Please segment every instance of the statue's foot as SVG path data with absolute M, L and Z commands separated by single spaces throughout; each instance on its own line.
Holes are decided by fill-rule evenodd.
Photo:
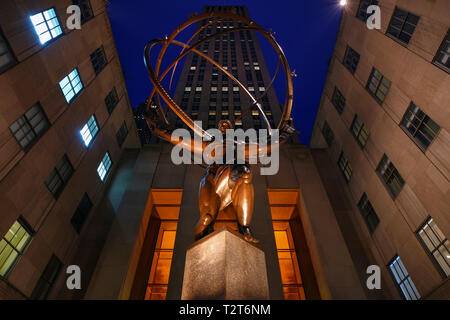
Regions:
M 255 239 L 252 235 L 248 234 L 246 234 L 245 233 L 244 238 L 247 242 L 253 243 L 257 244 L 255 243 L 259 243 L 259 240 Z

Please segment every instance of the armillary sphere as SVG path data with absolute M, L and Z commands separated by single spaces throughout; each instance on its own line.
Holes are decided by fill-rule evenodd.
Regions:
M 210 12 L 212 13 L 193 14 L 171 34 L 163 39 L 154 39 L 147 44 L 144 51 L 144 60 L 152 83 L 154 87 L 149 97 L 146 110 L 148 111 L 152 106 L 152 101 L 155 101 L 158 114 L 165 125 L 169 125 L 168 121 L 162 109 L 161 105 L 160 96 L 165 101 L 170 109 L 190 128 L 202 138 L 208 139 L 212 136 L 200 127 L 194 124 L 194 122 L 178 105 L 171 97 L 161 83 L 167 74 L 172 70 L 171 84 L 174 72 L 179 61 L 188 54 L 192 52 L 207 60 L 214 65 L 234 81 L 250 98 L 252 102 L 251 106 L 242 113 L 241 118 L 255 107 L 257 108 L 267 127 L 269 136 L 272 136 L 272 128 L 263 110 L 260 102 L 262 98 L 268 91 L 272 85 L 279 71 L 281 65 L 283 66 L 286 78 L 286 97 L 281 119 L 277 125 L 277 129 L 281 129 L 291 116 L 293 100 L 293 89 L 292 76 L 296 74 L 291 72 L 285 55 L 282 49 L 274 37 L 272 31 L 267 31 L 259 25 L 250 19 L 232 12 Z M 257 97 L 253 96 L 241 82 L 236 78 L 226 69 L 207 55 L 196 49 L 200 45 L 217 37 L 233 32 L 246 31 L 258 31 L 272 46 L 278 56 L 278 66 L 269 86 L 261 96 Z M 230 20 L 236 22 L 241 23 L 242 27 L 230 28 L 206 37 L 191 45 L 191 42 L 204 28 L 224 20 Z M 160 74 L 161 63 L 168 47 L 173 44 L 182 47 L 181 53 L 169 66 L 166 70 Z M 203 20 L 208 22 L 198 29 L 186 44 L 175 39 L 182 31 L 191 25 Z M 150 60 L 150 53 L 152 48 L 158 44 L 162 45 L 154 69 L 151 65 Z M 152 122 L 146 116 L 147 123 Z M 152 98 L 157 93 L 155 99 Z

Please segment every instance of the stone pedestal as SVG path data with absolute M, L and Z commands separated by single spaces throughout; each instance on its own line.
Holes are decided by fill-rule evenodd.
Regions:
M 182 295 L 182 300 L 210 300 L 214 299 L 231 300 L 257 300 L 269 299 L 269 292 L 264 252 L 257 245 L 251 244 L 244 240 L 240 234 L 226 227 L 216 231 L 196 242 L 187 250 L 183 284 Z

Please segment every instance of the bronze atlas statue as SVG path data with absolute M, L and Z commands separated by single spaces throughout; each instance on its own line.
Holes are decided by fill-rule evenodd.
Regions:
M 273 35 L 251 20 L 230 10 L 229 12 L 215 12 L 192 15 L 169 36 L 151 41 L 145 47 L 144 58 L 150 79 L 154 87 L 148 99 L 145 117 L 149 127 L 155 135 L 195 154 L 203 154 L 206 148 L 214 147 L 213 156 L 222 160 L 209 163 L 206 168 L 206 173 L 200 183 L 199 192 L 199 205 L 200 217 L 195 230 L 195 236 L 197 240 L 212 232 L 215 219 L 221 210 L 233 210 L 237 218 L 239 231 L 248 242 L 259 242 L 252 235 L 250 229 L 254 203 L 254 190 L 252 182 L 252 171 L 248 160 L 257 158 L 259 154 L 267 154 L 277 148 L 296 132 L 292 125 L 291 113 L 293 98 L 293 89 L 292 78 L 295 74 L 290 71 L 286 57 Z M 225 139 L 218 140 L 194 122 L 176 103 L 160 83 L 172 69 L 171 85 L 176 66 L 181 59 L 191 52 L 201 56 L 219 69 L 236 83 L 242 91 L 250 97 L 251 104 L 235 122 L 256 108 L 266 124 L 268 135 L 272 140 L 270 144 L 261 144 L 256 142 L 236 141 L 230 142 L 236 150 L 240 144 L 244 151 L 240 160 L 237 156 L 224 158 L 227 153 Z M 269 86 L 261 96 L 255 98 L 241 82 L 227 70 L 207 55 L 196 48 L 205 42 L 228 33 L 237 32 L 245 30 L 259 32 L 272 46 L 278 56 L 278 65 L 274 76 Z M 276 128 L 272 128 L 261 106 L 261 100 L 272 85 L 281 65 L 284 69 L 286 77 L 286 98 L 281 118 Z M 198 136 L 202 138 L 202 143 L 195 143 L 194 139 L 188 140 L 173 139 L 172 134 L 176 127 L 169 123 L 162 107 L 160 97 L 164 100 L 168 107 Z M 205 28 L 225 20 L 237 22 L 240 27 L 221 29 L 222 31 L 205 37 L 194 44 L 189 43 Z M 178 57 L 169 65 L 167 69 L 160 73 L 161 63 L 169 45 L 173 44 L 182 48 Z M 185 44 L 174 39 L 189 26 L 200 21 L 206 21 Z M 224 138 L 228 130 L 233 129 L 233 123 L 229 120 L 221 120 L 217 126 Z M 157 44 L 163 45 L 153 68 L 150 63 L 150 51 Z

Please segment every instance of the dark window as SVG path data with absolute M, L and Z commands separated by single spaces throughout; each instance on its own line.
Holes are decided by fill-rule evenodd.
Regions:
M 404 44 L 408 44 L 410 40 L 419 21 L 420 17 L 400 8 L 396 7 L 387 30 L 387 34 L 399 40 Z
M 339 114 L 342 114 L 343 111 L 346 103 L 346 99 L 345 98 L 337 87 L 335 87 L 332 98 L 332 102 Z
M 367 9 L 369 6 L 374 5 L 378 5 L 379 0 L 361 0 L 359 6 L 356 17 L 361 20 L 365 22 L 366 22 L 368 18 Z
M 365 125 L 359 118 L 357 115 L 355 115 L 351 128 L 352 135 L 354 136 L 358 143 L 362 148 L 366 145 L 369 135 L 369 131 Z
M 330 146 L 331 146 L 334 140 L 334 134 L 330 127 L 329 126 L 326 120 L 323 125 L 322 132 L 323 135 L 329 147 Z
M 360 200 L 357 205 L 363 218 L 365 221 L 368 228 L 371 233 L 373 233 L 379 223 L 379 219 L 367 196 L 364 192 Z
M 84 23 L 93 17 L 93 15 L 92 10 L 90 5 L 89 0 L 73 0 L 73 4 L 79 6 L 81 11 L 81 22 Z
M 50 124 L 39 102 L 34 105 L 22 116 L 17 120 L 9 127 L 12 133 L 20 145 L 24 150 L 29 150 L 34 143 L 41 137 L 50 126 Z
M 359 61 L 360 57 L 359 53 L 358 53 L 350 47 L 348 45 L 347 48 L 343 63 L 352 74 L 355 72 Z
M 450 29 L 449 29 L 446 36 L 443 41 L 433 61 L 433 62 L 447 72 L 450 73 Z
M 381 104 L 385 99 L 386 95 L 387 95 L 391 85 L 391 81 L 389 80 L 380 73 L 377 69 L 373 68 L 371 74 L 367 83 L 366 88 L 376 100 L 377 102 Z
M 50 174 L 46 180 L 45 183 L 48 189 L 53 195 L 55 199 L 57 199 L 70 179 L 74 171 L 73 167 L 68 158 L 65 154 Z
M 113 111 L 117 105 L 119 101 L 117 93 L 115 86 L 108 94 L 105 98 L 105 103 L 109 114 L 112 114 Z
M 103 46 L 94 51 L 90 56 L 91 61 L 95 72 L 97 75 L 102 71 L 107 64 L 107 62 L 103 47 Z
M 128 129 L 126 124 L 125 121 L 124 121 L 122 125 L 118 131 L 116 135 L 117 139 L 117 141 L 120 147 L 121 147 L 126 138 L 128 134 Z
M 377 168 L 377 172 L 387 188 L 391 195 L 395 198 L 399 194 L 402 189 L 404 185 L 404 181 L 400 174 L 388 157 L 384 154 Z
M 58 277 L 63 266 L 62 262 L 53 254 L 45 269 L 38 281 L 31 295 L 31 299 L 36 300 L 43 300 L 47 299 Z
M 78 206 L 74 214 L 71 219 L 71 223 L 77 233 L 81 233 L 80 232 L 87 217 L 93 205 L 88 195 L 85 193 Z
M 417 106 L 412 102 L 411 103 L 401 121 L 400 125 L 404 130 L 422 150 L 426 150 L 437 135 L 440 130 L 440 126 L 435 122 Z
M 0 74 L 4 72 L 13 66 L 17 63 L 17 61 L 10 46 L 0 28 Z
M 389 269 L 400 291 L 406 300 L 416 300 L 420 299 L 420 295 L 417 290 L 403 263 L 398 255 L 396 255 L 388 266 Z
M 351 180 L 352 172 L 352 168 L 348 160 L 345 156 L 343 151 L 342 151 L 338 161 L 338 164 L 339 168 L 343 175 L 347 183 Z
M 14 222 L 10 229 L 8 230 L 0 241 L 0 276 L 6 277 L 20 258 L 30 241 L 34 232 L 25 220 L 21 218 Z
M 444 277 L 448 277 L 450 274 L 450 242 L 431 217 L 426 220 L 426 221 L 417 232 L 417 235 L 425 249 L 438 267 L 440 271 Z

